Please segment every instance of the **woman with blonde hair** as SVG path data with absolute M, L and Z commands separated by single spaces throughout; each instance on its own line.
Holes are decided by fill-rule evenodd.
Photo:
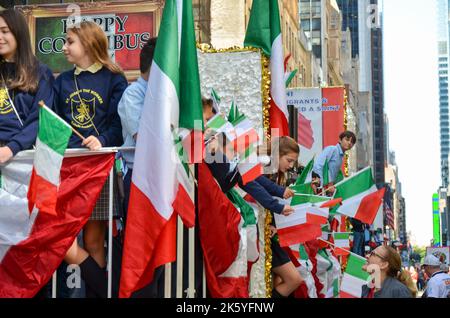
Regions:
M 376 276 L 378 272 L 381 277 L 374 277 L 375 283 L 379 282 L 379 286 L 375 286 L 374 298 L 415 298 L 417 294 L 417 290 L 408 270 L 402 269 L 401 257 L 397 251 L 391 247 L 387 246 L 379 246 L 369 254 L 367 264 L 363 269 Z
M 108 52 L 108 41 L 104 32 L 96 23 L 89 21 L 84 21 L 78 24 L 71 25 L 67 31 L 66 41 L 63 50 L 67 60 L 75 66 L 71 70 L 61 73 L 56 80 L 54 85 L 55 97 L 54 108 L 61 117 L 84 136 L 84 140 L 73 134 L 69 141 L 69 148 L 79 148 L 84 147 L 94 151 L 104 147 L 121 146 L 123 142 L 122 135 L 122 128 L 117 109 L 122 95 L 128 84 L 121 68 L 112 61 Z M 70 264 L 76 264 L 80 266 L 82 276 L 87 284 L 86 293 L 88 298 L 106 297 L 106 264 L 104 244 L 109 207 L 108 193 L 109 183 L 113 181 L 108 179 L 104 186 L 91 216 L 84 228 L 83 236 L 84 242 L 84 249 L 78 246 L 76 239 L 66 255 L 65 261 Z

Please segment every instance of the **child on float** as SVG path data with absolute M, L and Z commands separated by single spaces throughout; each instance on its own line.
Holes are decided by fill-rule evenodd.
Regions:
M 63 51 L 68 61 L 74 64 L 74 68 L 59 75 L 54 84 L 55 98 L 54 106 L 56 113 L 84 136 L 84 141 L 73 134 L 69 141 L 69 148 L 78 148 L 85 147 L 91 150 L 97 150 L 103 147 L 121 146 L 123 144 L 121 123 L 117 110 L 117 106 L 128 83 L 120 67 L 112 61 L 108 53 L 108 43 L 106 35 L 98 25 L 90 21 L 84 21 L 70 26 L 67 31 L 66 41 Z M 109 210 L 109 183 L 114 181 L 108 179 L 102 190 L 92 214 L 83 231 L 84 249 L 79 247 L 76 240 L 66 254 L 65 261 L 69 264 L 78 264 L 81 270 L 81 274 L 86 283 L 86 296 L 91 298 L 98 297 L 106 297 L 106 263 L 104 243 Z M 117 216 L 116 208 L 113 215 Z

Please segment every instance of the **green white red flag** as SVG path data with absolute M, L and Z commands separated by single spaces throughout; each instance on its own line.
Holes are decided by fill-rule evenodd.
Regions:
M 345 179 L 338 184 L 336 186 L 335 198 L 342 198 L 342 205 L 337 208 L 337 212 L 353 218 L 355 218 L 366 224 L 372 224 L 375 218 L 383 199 L 385 188 L 378 190 L 374 182 L 372 175 L 372 169 L 369 167 L 362 170 L 356 174 L 350 177 Z
M 278 0 L 268 0 L 264 1 L 253 1 L 251 12 L 244 42 L 244 46 L 250 46 L 260 48 L 266 56 L 270 57 L 271 85 L 270 89 L 271 105 L 269 112 L 271 129 L 278 129 L 278 136 L 282 136 L 289 135 L 288 118 L 289 118 L 286 99 L 286 91 L 284 73 L 284 58 L 280 20 L 280 16 L 278 4 Z
M 364 258 L 354 254 L 350 254 L 348 258 L 346 269 L 342 278 L 340 289 L 340 298 L 361 298 L 363 286 L 368 284 L 370 280 L 370 275 L 365 271 L 362 268 L 368 261 Z
M 31 212 L 35 206 L 42 213 L 48 213 L 57 216 L 56 205 L 58 189 L 60 184 L 60 171 L 67 146 L 73 129 L 63 120 L 45 105 L 39 106 L 39 127 L 36 145 L 33 170 L 30 182 L 28 195 L 29 211 Z
M 174 261 L 176 257 L 173 244 L 176 234 L 174 228 L 176 211 L 185 220 L 194 220 L 194 203 L 191 188 L 184 183 L 192 181 L 178 154 L 174 141 L 174 134 L 177 130 L 186 129 L 191 137 L 182 138 L 190 144 L 196 131 L 201 133 L 203 128 L 200 86 L 192 5 L 192 0 L 166 0 L 160 27 L 139 127 L 129 204 L 119 297 L 130 297 L 131 293 L 143 287 L 152 281 L 155 267 Z M 187 146 L 190 163 L 196 157 L 191 148 Z M 197 145 L 203 145 L 202 139 Z M 164 241 L 162 235 L 167 235 Z

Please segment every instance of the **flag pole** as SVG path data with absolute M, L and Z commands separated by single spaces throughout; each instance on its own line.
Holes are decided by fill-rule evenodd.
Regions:
M 85 137 L 80 134 L 82 133 L 80 133 L 71 126 L 72 132 L 76 134 L 80 139 L 84 141 L 85 139 Z M 41 100 L 42 101 L 38 101 L 40 102 L 38 103 L 40 107 L 46 107 L 48 108 L 48 106 L 46 106 L 44 102 Z
M 108 254 L 107 271 L 108 269 L 107 278 L 107 298 L 112 298 L 112 241 L 112 236 L 113 236 L 112 232 L 113 222 L 113 193 L 114 187 L 113 189 L 114 175 L 114 165 L 110 171 L 109 180 L 109 201 L 108 206 L 109 210 L 108 217 Z
M 319 238 L 317 239 L 332 246 L 336 249 L 339 249 L 344 251 L 355 256 L 360 258 L 364 258 L 365 259 L 363 256 L 356 254 L 346 249 L 339 247 L 332 243 L 328 241 L 321 238 Z

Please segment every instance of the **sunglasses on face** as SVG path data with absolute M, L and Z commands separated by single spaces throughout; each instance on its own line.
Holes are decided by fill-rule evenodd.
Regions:
M 374 251 L 372 251 L 371 253 L 370 251 L 369 257 L 375 256 L 379 258 L 384 261 L 386 260 L 385 257 L 384 257 L 380 255 Z

